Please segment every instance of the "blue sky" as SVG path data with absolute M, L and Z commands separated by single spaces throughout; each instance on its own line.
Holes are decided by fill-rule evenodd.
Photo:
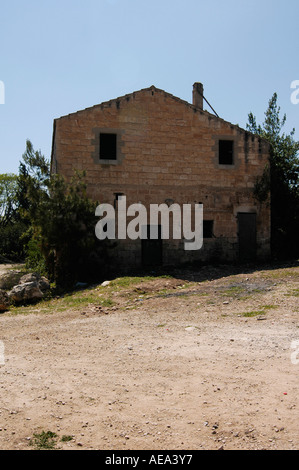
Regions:
M 5 103 L 0 105 L 0 173 L 16 172 L 28 138 L 34 147 L 50 159 L 53 124 L 55 118 L 152 85 L 191 102 L 193 83 L 197 81 L 204 83 L 205 96 L 222 118 L 245 128 L 249 111 L 256 115 L 258 122 L 262 122 L 270 97 L 277 91 L 282 113 L 287 113 L 286 132 L 296 127 L 296 137 L 299 141 L 299 106 L 291 103 L 291 82 L 299 79 L 298 53 L 299 47 L 299 0 L 151 0 L 15 0 L 0 0 L 0 80 L 5 86 Z

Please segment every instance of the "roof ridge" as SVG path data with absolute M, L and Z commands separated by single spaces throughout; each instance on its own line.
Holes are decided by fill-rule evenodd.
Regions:
M 129 93 L 106 101 L 104 101 L 95 105 L 86 107 L 76 111 L 63 115 L 55 119 L 58 120 L 64 118 L 83 112 L 93 109 L 97 107 L 101 107 L 110 103 L 117 102 L 117 101 L 126 99 L 129 97 L 133 96 L 137 93 L 148 91 L 154 89 L 157 91 L 164 91 L 159 89 L 153 85 L 149 87 L 145 88 L 135 91 Z
M 134 91 L 129 93 L 97 104 L 92 106 L 87 107 L 59 117 L 57 120 L 63 118 L 70 116 L 89 110 L 93 109 L 97 107 L 102 107 L 105 105 L 127 99 L 139 93 L 154 90 L 158 92 L 162 93 L 166 96 L 182 103 L 203 113 L 206 113 L 213 117 L 218 118 L 217 117 L 205 110 L 199 108 L 195 106 L 191 103 L 176 96 L 162 89 L 158 88 L 154 85 Z
M 156 87 L 155 85 L 151 85 L 151 86 L 141 89 L 132 92 L 97 104 L 68 114 L 55 119 L 54 121 L 78 114 L 95 108 L 102 107 L 116 103 L 120 101 L 127 100 L 137 94 L 144 92 L 156 90 L 154 91 L 162 93 L 166 96 L 187 106 L 195 111 L 208 116 L 210 118 L 218 120 L 230 125 L 236 128 L 240 131 L 246 132 L 247 134 L 257 136 L 249 131 L 241 127 L 237 124 L 234 124 L 220 117 L 213 114 L 206 110 L 196 107 L 195 105 L 164 90 Z

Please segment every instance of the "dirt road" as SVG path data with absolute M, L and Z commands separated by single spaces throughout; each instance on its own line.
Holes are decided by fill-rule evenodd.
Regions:
M 14 315 L 8 312 L 0 316 L 0 340 L 4 348 L 3 363 L 0 368 L 0 449 L 32 449 L 32 436 L 43 431 L 53 431 L 57 436 L 57 449 L 126 449 L 143 450 L 194 449 L 299 449 L 298 411 L 299 349 L 299 317 L 298 295 L 299 267 L 288 267 L 281 269 L 266 269 L 229 275 L 221 270 L 202 281 L 194 275 L 188 278 L 183 274 L 173 279 L 161 279 L 111 291 L 114 307 L 95 309 L 95 305 L 60 312 L 53 310 Z M 108 285 L 100 291 L 99 298 L 112 287 Z

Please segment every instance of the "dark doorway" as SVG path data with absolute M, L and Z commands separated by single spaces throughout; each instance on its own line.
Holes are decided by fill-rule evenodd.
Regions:
M 157 232 L 158 238 L 156 239 L 150 239 L 150 225 L 148 225 L 144 228 L 146 228 L 147 234 L 147 239 L 141 239 L 142 260 L 142 264 L 144 267 L 151 266 L 162 266 L 162 245 L 161 230 L 161 226 L 154 226 Z
M 240 261 L 254 261 L 256 257 L 256 213 L 238 213 L 238 230 L 239 252 L 239 257 Z

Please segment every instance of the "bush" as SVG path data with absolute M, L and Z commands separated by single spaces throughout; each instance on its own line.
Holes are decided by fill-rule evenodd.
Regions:
M 71 182 L 67 182 L 64 178 L 58 175 L 53 175 L 49 183 L 49 194 L 44 194 L 38 207 L 35 211 L 35 218 L 33 222 L 33 234 L 29 246 L 28 257 L 31 261 L 31 265 L 34 263 L 41 268 L 45 267 L 48 277 L 60 287 L 70 288 L 79 280 L 89 280 L 98 275 L 103 265 L 103 244 L 95 237 L 95 228 L 96 222 L 95 213 L 96 203 L 87 197 L 83 174 L 76 173 Z
M 45 259 L 42 253 L 40 244 L 36 238 L 32 237 L 27 244 L 26 251 L 26 268 L 31 270 L 41 275 L 46 276 L 48 275 L 47 270 Z
M 28 227 L 21 221 L 17 221 L 10 223 L 4 227 L 0 227 L 0 253 L 2 258 L 6 258 L 11 261 L 22 261 L 25 256 L 23 237 Z
M 95 211 L 97 203 L 88 198 L 83 174 L 75 173 L 72 181 L 66 181 L 62 176 L 50 174 L 50 164 L 40 152 L 34 150 L 31 141 L 26 141 L 26 149 L 19 167 L 19 175 L 3 175 L 0 179 L 0 257 L 6 256 L 11 260 L 20 260 L 25 258 L 27 267 L 49 278 L 59 288 L 70 288 L 79 280 L 88 281 L 98 278 L 101 274 L 105 264 L 104 259 L 106 255 L 104 243 L 98 240 L 95 235 L 95 226 L 97 221 L 95 217 Z

